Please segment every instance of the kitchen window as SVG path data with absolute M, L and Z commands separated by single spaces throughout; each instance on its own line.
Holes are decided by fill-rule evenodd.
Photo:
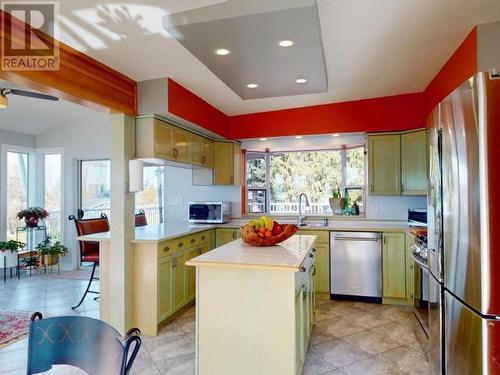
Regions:
M 311 205 L 304 210 L 309 215 L 333 215 L 328 201 L 334 191 L 340 189 L 343 197 L 347 198 L 350 207 L 356 201 L 360 208 L 360 213 L 363 213 L 365 197 L 365 159 L 364 146 L 333 150 L 272 152 L 257 152 L 247 151 L 245 164 L 246 174 L 246 209 L 248 214 L 258 214 L 262 213 L 277 214 L 298 214 L 298 195 L 303 192 L 307 194 Z

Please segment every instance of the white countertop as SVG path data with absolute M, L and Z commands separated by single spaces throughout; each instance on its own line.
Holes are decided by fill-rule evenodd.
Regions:
M 201 225 L 193 225 L 186 221 L 180 222 L 171 222 L 160 224 L 154 224 L 135 228 L 135 236 L 132 242 L 155 242 L 173 239 L 179 237 L 215 228 L 238 228 L 247 223 L 249 219 L 237 219 L 225 224 Z M 309 226 L 301 227 L 300 230 L 325 231 L 402 231 L 407 230 L 408 226 L 406 221 L 392 221 L 361 219 L 334 219 L 330 221 L 328 226 Z M 110 241 L 110 231 L 77 237 L 78 240 L 95 241 Z M 292 220 L 282 222 L 293 222 Z
M 314 244 L 317 236 L 311 235 L 295 235 L 275 246 L 263 247 L 254 247 L 244 243 L 241 239 L 228 243 L 202 255 L 194 258 L 186 262 L 186 265 L 202 267 L 204 266 L 219 267 L 242 268 L 273 269 L 298 271 L 308 253 Z
M 132 242 L 154 242 L 172 239 L 215 228 L 215 225 L 194 225 L 187 222 L 168 222 L 170 223 L 154 224 L 135 228 L 135 236 Z M 111 232 L 110 231 L 104 232 L 81 236 L 77 237 L 78 240 L 93 241 L 109 241 Z

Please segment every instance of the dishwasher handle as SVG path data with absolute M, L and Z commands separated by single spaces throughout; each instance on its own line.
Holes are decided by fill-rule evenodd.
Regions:
M 363 237 L 354 237 L 334 236 L 333 238 L 334 240 L 351 241 L 360 241 L 373 242 L 377 242 L 381 239 L 378 237 L 373 238 Z

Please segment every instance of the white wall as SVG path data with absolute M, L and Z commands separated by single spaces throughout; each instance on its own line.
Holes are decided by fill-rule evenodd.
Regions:
M 166 197 L 165 202 L 167 222 L 184 220 L 188 220 L 188 203 L 191 201 L 230 201 L 232 204 L 232 217 L 241 217 L 241 188 L 238 186 L 192 186 L 192 170 L 188 169 L 166 166 L 166 180 L 165 187 Z
M 36 136 L 36 148 L 59 148 L 63 150 L 63 196 L 63 213 L 62 217 L 63 231 L 63 241 L 70 249 L 70 253 L 62 261 L 63 269 L 75 269 L 78 263 L 78 252 L 75 237 L 76 232 L 73 223 L 67 220 L 68 216 L 76 213 L 78 206 L 78 160 L 85 159 L 108 159 L 110 147 L 110 128 L 109 115 L 102 113 L 89 111 L 88 115 L 84 116 L 64 125 L 54 128 L 47 132 Z
M 367 199 L 366 216 L 368 219 L 379 220 L 408 220 L 408 208 L 427 208 L 427 201 L 425 196 L 368 196 Z
M 5 144 L 26 147 L 31 148 L 35 147 L 35 136 L 32 135 L 19 133 L 0 129 L 0 144 Z

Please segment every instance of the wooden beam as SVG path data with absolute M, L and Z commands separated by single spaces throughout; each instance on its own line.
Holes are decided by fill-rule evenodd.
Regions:
M 51 70 L 12 71 L 0 70 L 0 78 L 22 86 L 36 90 L 95 109 L 109 113 L 123 113 L 133 116 L 137 115 L 137 83 L 128 77 L 63 43 L 59 42 L 52 37 L 37 30 L 31 30 L 46 43 L 53 45 L 59 45 L 59 70 Z M 3 48 L 4 42 L 12 43 L 12 45 L 24 45 L 24 37 L 25 23 L 5 12 L 0 9 L 0 48 Z M 3 24 L 6 20 L 10 20 L 12 27 L 4 32 Z

